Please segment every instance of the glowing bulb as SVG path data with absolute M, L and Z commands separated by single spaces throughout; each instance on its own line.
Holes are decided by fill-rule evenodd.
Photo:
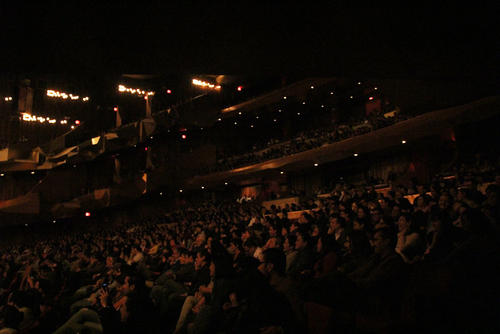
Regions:
M 171 94 L 173 92 L 169 89 L 167 89 L 166 93 L 169 94 Z
M 369 100 L 373 100 L 375 98 L 371 96 L 370 95 Z
M 354 157 L 357 157 L 358 155 L 358 153 L 354 153 Z
M 183 191 L 183 189 L 179 189 L 179 192 L 182 193 Z
M 314 166 L 317 167 L 318 165 L 318 163 L 314 163 Z
M 202 191 L 204 189 L 206 188 L 203 186 L 201 186 Z
M 310 89 L 314 89 L 314 86 L 311 86 Z
M 78 125 L 80 124 L 80 121 L 79 120 L 75 120 L 75 124 Z
M 280 171 L 280 174 L 283 175 L 285 173 L 282 171 Z
M 282 98 L 286 100 L 288 98 L 285 96 Z
M 242 86 L 238 86 L 237 88 L 238 89 L 236 90 L 241 92 L 243 88 Z
M 406 144 L 406 140 L 402 140 L 401 142 L 402 144 Z
M 85 217 L 90 217 L 91 215 L 91 213 L 89 212 L 85 212 Z

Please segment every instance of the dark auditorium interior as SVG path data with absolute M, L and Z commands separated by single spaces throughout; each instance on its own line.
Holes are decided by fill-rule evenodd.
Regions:
M 154 5 L 66 4 L 50 1 L 33 5 L 0 5 L 0 26 L 5 37 L 0 58 L 0 202 L 0 334 L 56 333 L 293 334 L 500 333 L 500 130 L 500 109 L 497 24 L 492 7 L 383 8 L 379 6 L 288 4 L 241 5 L 229 3 L 177 6 L 158 3 Z

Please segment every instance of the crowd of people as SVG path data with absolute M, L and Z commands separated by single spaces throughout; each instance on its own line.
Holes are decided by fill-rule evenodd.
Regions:
M 499 165 L 487 168 L 458 169 L 454 178 L 438 179 L 428 185 L 416 185 L 414 203 L 407 200 L 408 188 L 396 187 L 384 194 L 369 186 L 338 184 L 326 196 L 306 200 L 302 203 L 267 209 L 256 202 L 206 202 L 198 206 L 187 206 L 153 219 L 115 227 L 55 234 L 3 246 L 0 259 L 0 333 L 241 333 L 414 332 L 424 331 L 457 332 L 468 330 L 494 329 L 499 295 L 494 271 L 499 263 Z M 289 219 L 289 212 L 303 210 L 297 219 Z M 479 176 L 482 183 L 490 181 L 486 188 L 477 187 Z
M 330 124 L 324 127 L 317 127 L 311 130 L 302 131 L 292 138 L 287 140 L 283 140 L 271 139 L 260 145 L 254 144 L 251 151 L 243 154 L 225 155 L 217 159 L 216 165 L 206 168 L 200 172 L 204 174 L 232 169 L 290 155 L 319 147 L 325 144 L 329 144 L 355 136 L 361 135 L 396 123 L 408 118 L 403 115 L 397 114 L 392 117 L 385 117 L 381 114 L 374 114 L 359 122 L 336 124 Z

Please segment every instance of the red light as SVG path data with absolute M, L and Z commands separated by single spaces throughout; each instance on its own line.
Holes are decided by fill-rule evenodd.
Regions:
M 91 215 L 91 213 L 89 212 L 85 212 L 85 216 L 88 217 L 92 216 Z
M 184 134 L 182 134 L 181 137 L 182 139 L 186 139 L 188 137 Z
M 167 89 L 166 93 L 169 94 L 171 94 L 173 92 L 169 89 Z
M 75 120 L 75 124 L 78 125 L 80 124 L 80 121 L 79 120 Z
M 145 147 L 144 150 L 147 151 L 148 151 L 148 147 Z
M 369 97 L 369 100 L 373 100 L 374 98 L 373 97 Z
M 237 89 L 237 91 L 242 91 L 243 87 L 244 86 L 238 86 Z
M 118 112 L 118 107 L 114 106 L 116 107 L 113 108 L 114 112 Z

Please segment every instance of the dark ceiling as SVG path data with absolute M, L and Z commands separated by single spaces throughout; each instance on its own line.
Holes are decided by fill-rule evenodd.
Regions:
M 82 78 L 97 76 L 107 73 L 191 74 L 196 73 L 246 75 L 288 74 L 412 79 L 433 78 L 496 78 L 498 73 L 496 57 L 498 49 L 496 16 L 493 6 L 476 4 L 467 8 L 455 2 L 449 5 L 434 3 L 430 6 L 404 4 L 398 7 L 363 6 L 335 3 L 328 6 L 308 3 L 251 5 L 231 2 L 179 5 L 164 4 L 159 1 L 133 6 L 104 4 L 96 1 L 87 1 L 79 5 L 46 0 L 31 6 L 4 2 L 1 6 L 2 51 L 0 55 L 3 71 L 20 73 L 78 73 Z

